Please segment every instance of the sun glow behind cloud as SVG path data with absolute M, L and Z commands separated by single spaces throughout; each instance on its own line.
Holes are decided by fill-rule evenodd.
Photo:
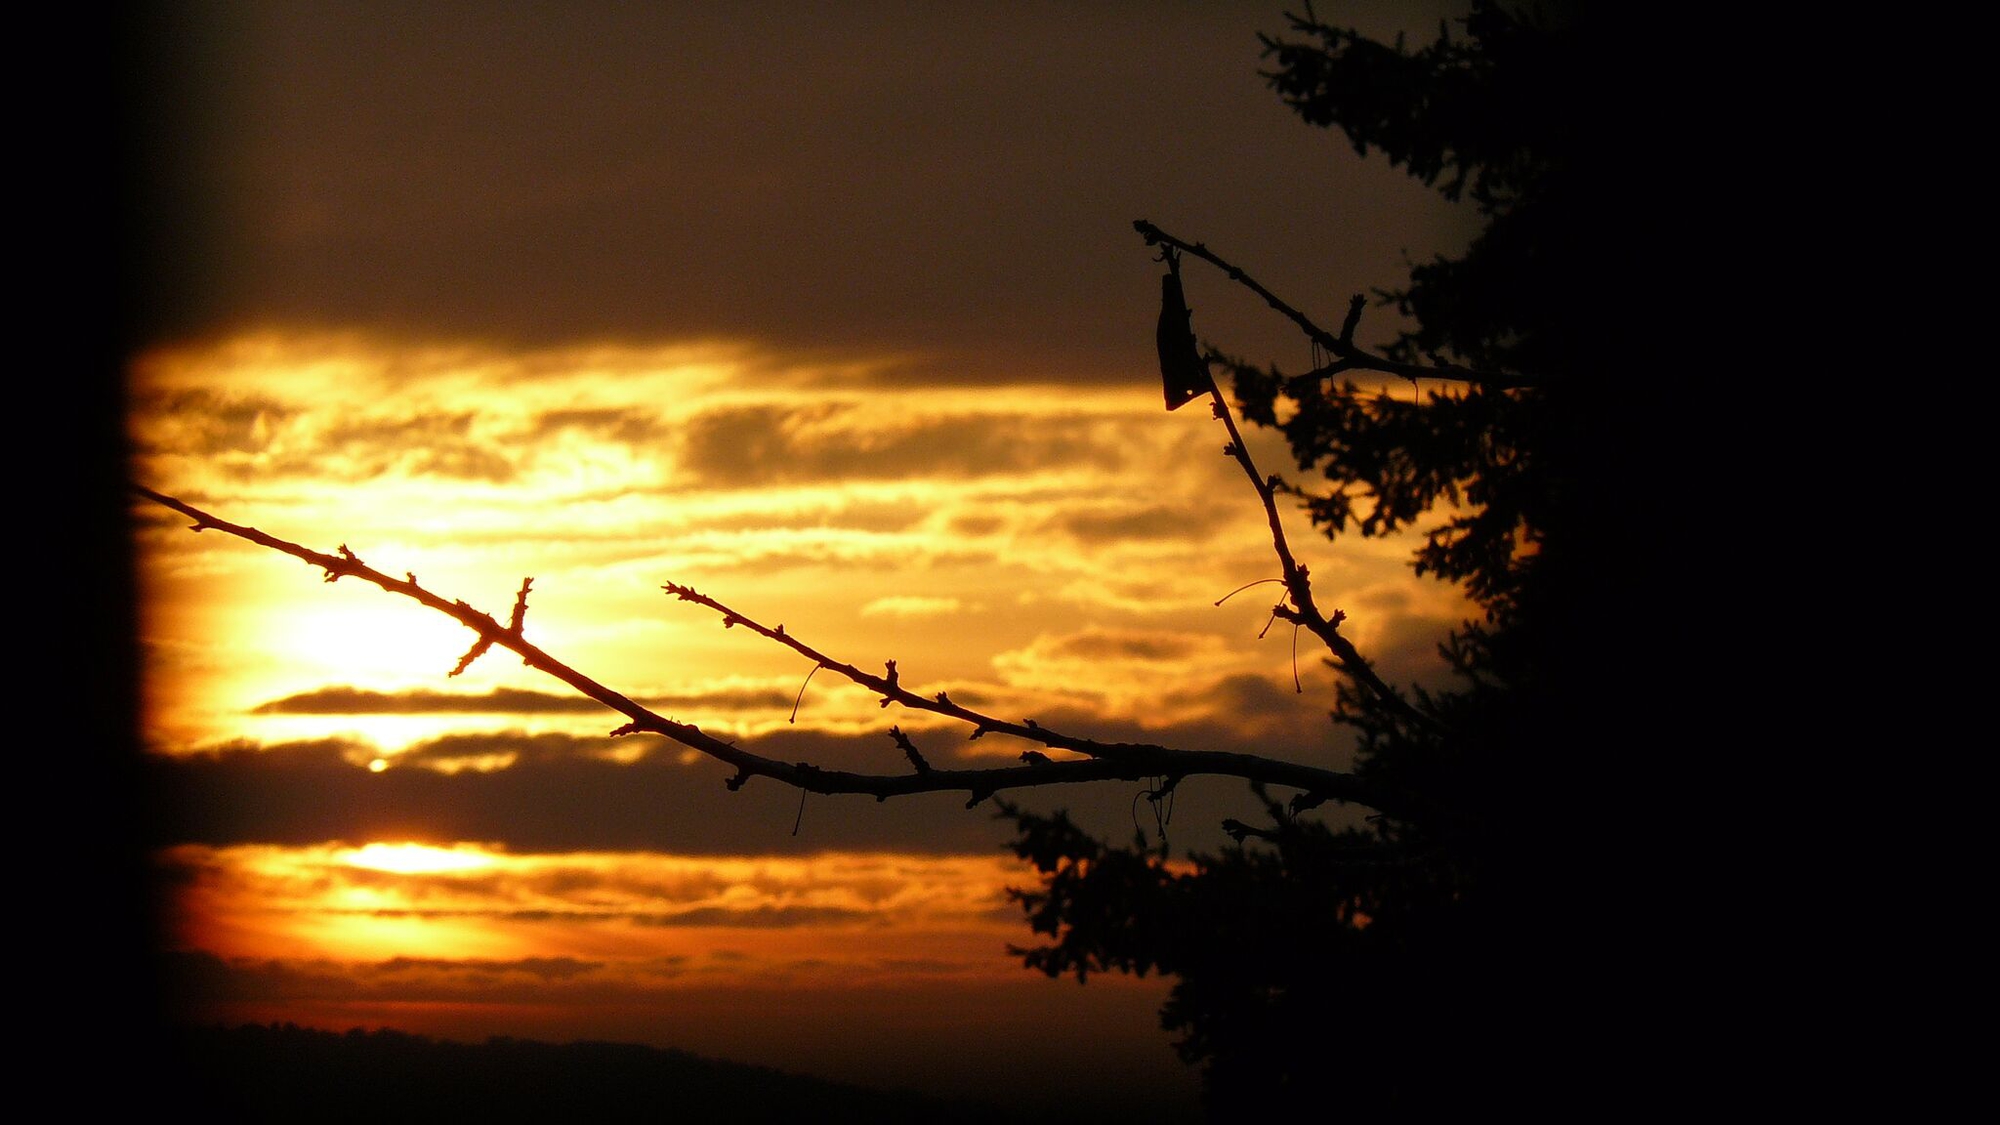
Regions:
M 481 851 L 464 847 L 446 848 L 410 843 L 394 844 L 373 843 L 345 852 L 338 858 L 349 866 L 409 875 L 486 870 L 498 862 L 497 857 Z

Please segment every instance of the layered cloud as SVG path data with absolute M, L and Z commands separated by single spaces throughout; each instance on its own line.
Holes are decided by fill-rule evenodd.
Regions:
M 1086 416 L 1043 416 L 1020 405 L 1012 412 L 926 414 L 921 392 L 857 402 L 827 402 L 803 407 L 771 406 L 728 408 L 693 417 L 681 441 L 681 465 L 699 483 L 723 487 L 757 487 L 784 483 L 927 478 L 953 482 L 981 476 L 1010 475 L 1052 470 L 1116 471 L 1123 461 L 1113 420 Z
M 659 586 L 685 580 L 837 657 L 865 665 L 893 658 L 933 689 L 980 695 L 1019 713 L 1090 703 L 1110 722 L 1150 713 L 1169 694 L 1186 701 L 1171 719 L 1266 731 L 1272 716 L 1201 708 L 1205 688 L 1233 676 L 1312 685 L 1321 702 L 1299 701 L 1298 714 L 1324 714 L 1327 682 L 1313 655 L 1257 636 L 1269 622 L 1250 594 L 1216 607 L 1230 589 L 1276 571 L 1261 511 L 1232 463 L 1214 452 L 1215 423 L 1116 394 L 946 387 L 929 394 L 832 385 L 742 347 L 588 348 L 520 355 L 460 347 L 409 348 L 355 337 L 263 336 L 153 354 L 139 364 L 132 417 L 142 479 L 236 519 L 326 549 L 343 542 L 385 571 L 413 570 L 430 589 L 501 613 L 524 573 L 535 576 L 529 635 L 578 667 L 683 719 L 744 737 L 796 722 L 849 734 L 881 727 L 868 695 L 825 677 L 798 696 L 808 665 L 779 647 L 719 631 L 714 614 L 667 600 Z M 239 735 L 270 742 L 352 733 L 403 745 L 441 733 L 446 718 L 491 731 L 497 714 L 537 714 L 542 729 L 581 736 L 599 716 L 493 657 L 447 693 L 440 682 L 468 641 L 452 624 L 368 590 L 320 591 L 293 564 L 237 543 L 183 534 L 180 520 L 141 509 L 156 745 L 198 745 Z M 1314 562 L 1324 602 L 1347 607 L 1353 636 L 1381 647 L 1385 667 L 1436 677 L 1435 645 L 1464 608 L 1448 590 L 1409 579 L 1402 545 L 1352 541 Z M 1316 533 L 1297 523 L 1292 538 L 1312 558 Z
M 728 791 L 729 769 L 662 739 L 528 733 L 517 729 L 440 735 L 386 759 L 374 744 L 349 738 L 263 744 L 241 741 L 149 760 L 146 791 L 158 803 L 154 821 L 161 845 L 195 841 L 215 848 L 257 843 L 303 846 L 331 842 L 487 840 L 523 852 L 646 851 L 677 855 L 803 855 L 830 849 L 938 856 L 993 856 L 1012 838 L 1011 826 L 986 807 L 968 811 L 963 793 L 922 794 L 882 803 L 861 795 L 807 796 L 762 779 Z M 794 729 L 759 738 L 752 748 L 771 757 L 858 772 L 897 774 L 908 764 L 887 733 L 846 736 Z M 1273 717 L 1261 738 L 1226 743 L 1227 730 L 1192 719 L 1170 730 L 1197 748 L 1244 749 L 1323 766 L 1345 766 L 1350 751 L 1323 717 L 1304 730 Z M 1176 850 L 1212 851 L 1228 843 L 1218 827 L 1223 818 L 1257 819 L 1262 809 L 1239 780 L 1195 776 L 1180 786 L 1181 819 L 1170 833 Z M 1008 796 L 1031 809 L 1067 808 L 1091 830 L 1122 840 L 1131 837 L 1133 800 L 1144 785 L 1106 782 L 1054 791 L 1018 790 Z M 1024 744 L 998 736 L 969 741 L 961 730 L 909 731 L 931 761 L 943 768 L 1013 760 Z M 1114 741 L 1158 740 L 1164 731 L 1132 721 L 1110 722 L 1086 703 L 1039 711 L 1040 722 Z M 1202 703 L 1222 702 L 1250 712 L 1285 701 L 1280 691 L 1258 681 L 1232 680 L 1204 692 Z M 1193 714 L 1189 699 L 1173 694 L 1161 706 Z
M 1019 936 L 1019 908 L 1010 905 L 1006 888 L 1032 878 L 1012 857 L 819 852 L 804 856 L 687 856 L 642 852 L 515 853 L 488 846 L 375 843 L 362 846 L 179 845 L 159 851 L 156 861 L 184 907 L 176 922 L 183 943 L 222 955 L 383 961 L 414 956 L 407 932 L 437 923 L 427 960 L 474 958 L 478 952 L 463 945 L 467 919 L 492 924 L 471 941 L 483 948 L 532 943 L 507 936 L 509 925 L 535 931 L 529 971 L 540 979 L 571 979 L 602 967 L 597 961 L 685 964 L 696 959 L 658 929 L 746 931 L 729 957 L 729 974 L 745 975 L 744 959 L 762 956 L 766 972 L 805 971 L 788 959 L 784 942 L 756 932 L 831 927 L 850 932 L 849 955 L 835 958 L 843 975 L 881 970 L 883 959 L 902 961 L 907 951 L 872 942 L 867 932 L 888 929 Z M 992 973 L 990 947 L 974 962 L 953 960 L 941 944 L 930 951 L 942 971 Z

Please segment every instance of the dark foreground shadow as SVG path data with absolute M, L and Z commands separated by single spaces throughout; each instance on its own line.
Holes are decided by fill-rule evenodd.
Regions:
M 712 1121 L 751 1122 L 1018 1123 L 1022 1120 L 991 1107 L 902 1092 L 872 1090 L 640 1045 L 582 1042 L 559 1045 L 497 1037 L 480 1045 L 438 1040 L 390 1030 L 334 1032 L 287 1025 L 198 1028 L 182 1034 L 169 1105 L 194 1111 L 210 1122 L 393 1122 Z

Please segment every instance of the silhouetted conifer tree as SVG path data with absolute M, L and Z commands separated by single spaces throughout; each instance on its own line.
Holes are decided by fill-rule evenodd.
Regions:
M 1633 967 L 1608 965 L 1617 836 L 1631 728 L 1649 722 L 1622 676 L 1642 677 L 1657 659 L 1621 660 L 1650 642 L 1644 608 L 1629 605 L 1631 577 L 1644 568 L 1634 514 L 1651 427 L 1639 365 L 1599 351 L 1606 287 L 1622 277 L 1599 222 L 1611 209 L 1582 195 L 1603 110 L 1588 76 L 1607 62 L 1583 49 L 1566 14 L 1478 0 L 1462 23 L 1416 49 L 1376 42 L 1306 14 L 1265 42 L 1269 84 L 1309 124 L 1340 129 L 1362 155 L 1377 153 L 1482 216 L 1484 228 L 1461 255 L 1416 265 L 1405 288 L 1377 295 L 1413 325 L 1386 352 L 1392 360 L 1497 374 L 1498 378 L 1421 380 L 1421 400 L 1355 385 L 1339 363 L 1291 374 L 1210 351 L 1247 419 L 1284 434 L 1299 475 L 1283 487 L 1330 537 L 1423 529 L 1415 570 L 1462 587 L 1480 610 L 1441 647 L 1457 677 L 1450 691 L 1408 690 L 1408 708 L 1344 682 L 1332 718 L 1357 732 L 1357 773 L 1396 797 L 1397 811 L 1336 831 L 1260 790 L 1270 825 L 1227 824 L 1237 844 L 1177 875 L 1162 849 L 1109 847 L 1065 818 L 1004 809 L 1019 829 L 1015 848 L 1044 874 L 1040 887 L 1015 892 L 1047 946 L 1020 951 L 1028 966 L 1050 973 L 1159 972 L 1176 980 L 1161 1016 L 1187 1062 L 1202 1065 L 1213 1114 L 1233 1120 L 1315 1103 L 1367 1119 L 1446 1108 L 1556 1105 L 1599 1086 L 1618 1031 L 1597 1019 L 1619 1006 Z

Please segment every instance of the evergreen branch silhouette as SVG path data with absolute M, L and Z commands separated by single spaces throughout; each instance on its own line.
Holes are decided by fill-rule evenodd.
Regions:
M 755 775 L 811 792 L 868 794 L 880 800 L 917 793 L 967 791 L 969 808 L 1005 789 L 1104 781 L 1140 781 L 1166 774 L 1228 776 L 1316 793 L 1400 816 L 1416 811 L 1406 800 L 1352 774 L 1252 754 L 1177 749 L 1146 744 L 1112 744 L 1061 735 L 1030 720 L 1022 724 L 1007 723 L 953 704 L 941 692 L 931 701 L 900 688 L 892 660 L 887 677 L 876 677 L 816 652 L 776 628 L 766 628 L 692 589 L 669 584 L 665 589 L 724 614 L 725 625 L 740 624 L 795 649 L 890 701 L 975 724 L 975 733 L 1007 733 L 1091 757 L 980 769 L 933 769 L 893 730 L 917 771 L 898 775 L 862 774 L 780 761 L 750 752 L 688 724 L 668 719 L 566 664 L 527 640 L 520 629 L 529 582 L 522 583 L 511 627 L 461 601 L 449 600 L 419 585 L 411 572 L 401 580 L 370 567 L 344 545 L 332 556 L 246 526 L 232 523 L 164 494 L 132 482 L 134 493 L 193 519 L 191 531 L 215 530 L 293 557 L 323 570 L 328 583 L 349 576 L 412 600 L 459 622 L 476 634 L 475 649 L 506 648 L 528 665 L 628 719 L 611 734 L 647 733 L 661 736 L 734 767 L 736 773 L 724 783 L 733 792 Z

